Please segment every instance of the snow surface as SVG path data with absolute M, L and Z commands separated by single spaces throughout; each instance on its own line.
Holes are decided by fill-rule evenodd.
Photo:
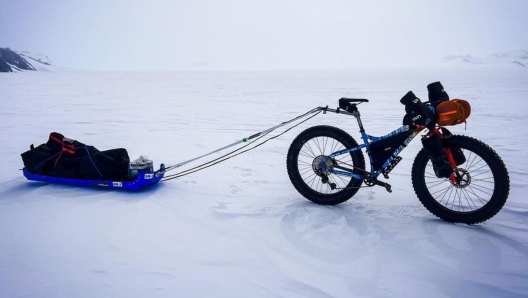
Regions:
M 0 144 L 3 168 L 0 174 L 0 297 L 461 297 L 528 297 L 528 225 L 527 180 L 528 74 L 523 68 L 497 69 L 386 69 L 348 71 L 256 72 L 67 72 L 0 74 Z M 473 105 L 466 132 L 462 124 L 451 130 L 478 138 L 492 146 L 503 157 L 511 176 L 511 194 L 502 212 L 482 225 L 472 226 L 450 224 L 437 219 L 421 206 L 413 191 L 410 179 L 410 168 L 421 143 L 414 141 L 402 154 L 403 160 L 390 175 L 393 194 L 379 187 L 362 189 L 349 202 L 333 207 L 316 205 L 299 196 L 286 174 L 285 157 L 292 139 L 305 128 L 321 124 L 340 126 L 359 140 L 356 119 L 336 114 L 321 115 L 254 150 L 203 171 L 137 193 L 112 191 L 31 182 L 22 177 L 20 153 L 45 141 L 52 130 L 102 149 L 126 147 L 132 160 L 144 153 L 158 163 L 174 164 L 198 156 L 289 119 L 317 106 L 337 106 L 338 97 L 370 98 L 371 102 L 359 106 L 367 132 L 380 136 L 399 126 L 405 110 L 398 101 L 409 89 L 425 100 L 427 84 L 440 79 L 450 96 L 466 99 Z

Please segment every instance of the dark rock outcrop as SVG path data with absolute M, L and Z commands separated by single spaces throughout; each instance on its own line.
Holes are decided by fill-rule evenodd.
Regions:
M 1 58 L 2 57 L 0 53 L 0 73 L 1 72 L 12 72 L 12 70 L 10 66 L 4 61 Z
M 11 68 L 15 68 L 19 70 L 36 70 L 29 62 L 18 54 L 8 48 L 0 48 L 0 72 L 11 72 L 14 70 Z

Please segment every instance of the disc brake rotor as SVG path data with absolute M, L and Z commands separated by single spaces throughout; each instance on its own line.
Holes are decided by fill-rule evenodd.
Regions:
M 451 181 L 451 184 L 457 188 L 461 188 L 461 189 L 465 188 L 470 185 L 471 181 L 471 177 L 469 173 L 466 169 L 458 168 L 455 171 L 455 173 L 458 173 L 457 177 L 456 182 Z

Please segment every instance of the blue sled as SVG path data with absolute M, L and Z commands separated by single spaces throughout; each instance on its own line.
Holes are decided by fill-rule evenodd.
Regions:
M 29 180 L 51 183 L 55 183 L 102 188 L 111 189 L 120 189 L 137 191 L 157 183 L 163 178 L 164 174 L 163 165 L 162 168 L 155 172 L 140 172 L 135 180 L 127 181 L 97 180 L 90 180 L 66 178 L 60 177 L 39 175 L 30 173 L 24 166 L 23 170 L 24 176 Z

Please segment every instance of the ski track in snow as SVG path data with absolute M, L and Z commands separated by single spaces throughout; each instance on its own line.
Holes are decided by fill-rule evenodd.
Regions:
M 522 69 L 385 69 L 356 71 L 252 72 L 165 72 L 137 73 L 64 72 L 0 74 L 0 144 L 3 166 L 0 176 L 0 297 L 528 297 L 528 204 L 525 199 L 528 163 L 524 157 L 528 143 L 528 73 Z M 321 115 L 254 150 L 197 173 L 156 185 L 142 192 L 121 192 L 30 182 L 22 176 L 20 154 L 33 145 L 44 143 L 52 130 L 104 150 L 121 147 L 128 149 L 131 160 L 144 153 L 157 163 L 173 164 L 198 156 L 302 114 L 315 106 L 337 106 L 338 97 L 369 98 L 371 102 L 359 106 L 368 134 L 383 135 L 399 126 L 405 110 L 398 100 L 411 89 L 425 102 L 427 95 L 426 84 L 441 80 L 451 98 L 464 98 L 473 105 L 466 131 L 463 125 L 451 128 L 453 132 L 478 138 L 496 150 L 508 166 L 511 182 L 510 198 L 501 212 L 483 225 L 471 226 L 445 223 L 431 215 L 416 198 L 409 178 L 412 162 L 421 145 L 416 139 L 402 154 L 403 160 L 390 175 L 391 195 L 380 187 L 361 189 L 354 198 L 338 206 L 317 206 L 299 195 L 288 180 L 285 163 L 287 150 L 295 135 L 312 125 L 337 125 L 359 140 L 356 119 L 334 114 Z

